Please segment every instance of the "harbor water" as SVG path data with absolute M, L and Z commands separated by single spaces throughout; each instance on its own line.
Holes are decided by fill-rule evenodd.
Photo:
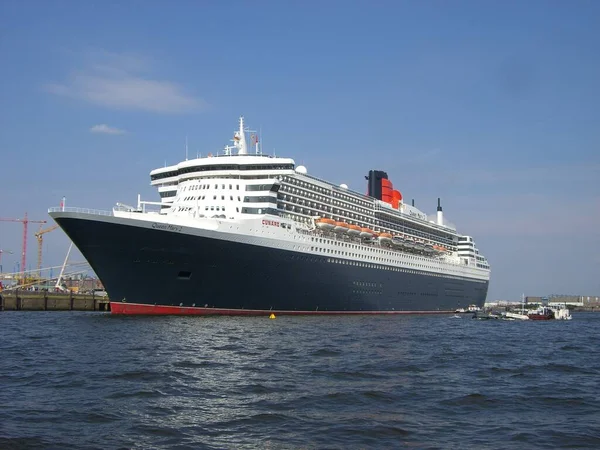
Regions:
M 572 321 L 522 322 L 472 320 L 469 316 L 360 316 L 249 318 L 215 317 L 117 317 L 102 313 L 72 312 L 0 312 L 2 343 L 0 369 L 0 449 L 166 448 L 170 449 L 225 448 L 445 448 L 600 448 L 600 348 L 600 313 L 575 313 Z

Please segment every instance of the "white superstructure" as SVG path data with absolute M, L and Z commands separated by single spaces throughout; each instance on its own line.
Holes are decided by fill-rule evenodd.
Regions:
M 418 209 L 401 201 L 395 205 L 351 190 L 346 185 L 338 186 L 310 175 L 304 166 L 296 167 L 293 159 L 267 156 L 261 153 L 256 134 L 250 138 L 255 147 L 254 153 L 248 152 L 244 122 L 240 117 L 239 128 L 235 133 L 232 146 L 227 146 L 221 154 L 183 161 L 178 164 L 153 170 L 150 174 L 152 185 L 157 187 L 161 198 L 161 213 L 149 215 L 147 220 L 158 223 L 177 224 L 183 227 L 222 233 L 224 239 L 250 240 L 257 245 L 275 246 L 298 252 L 299 256 L 326 255 L 333 263 L 355 265 L 367 264 L 387 270 L 425 272 L 434 276 L 457 277 L 488 282 L 490 273 L 489 264 L 476 247 L 472 237 L 458 235 L 454 227 L 445 222 L 440 203 L 434 221 Z M 140 213 L 115 211 L 115 216 L 140 218 Z

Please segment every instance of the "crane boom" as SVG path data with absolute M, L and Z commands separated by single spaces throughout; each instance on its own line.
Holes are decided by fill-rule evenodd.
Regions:
M 28 223 L 38 223 L 43 224 L 48 222 L 44 220 L 41 221 L 29 220 L 26 212 L 24 218 L 20 219 L 6 218 L 0 218 L 0 221 L 19 222 L 23 223 L 23 233 L 22 252 L 21 267 L 21 271 L 24 275 L 26 271 L 26 262 L 27 240 L 27 233 Z
M 56 229 L 59 226 L 56 224 L 46 229 L 42 229 L 42 225 L 40 225 L 40 229 L 38 231 L 35 235 L 38 245 L 38 253 L 37 266 L 38 278 L 41 278 L 42 255 L 43 235 Z

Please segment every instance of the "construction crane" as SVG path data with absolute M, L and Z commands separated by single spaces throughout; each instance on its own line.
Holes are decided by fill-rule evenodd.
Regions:
M 26 261 L 27 239 L 27 233 L 28 223 L 38 223 L 43 224 L 48 222 L 44 221 L 29 220 L 26 212 L 24 218 L 20 219 L 4 218 L 0 218 L 0 221 L 19 222 L 23 222 L 23 235 L 22 250 L 21 271 L 24 275 L 26 271 Z
M 35 235 L 38 245 L 38 251 L 37 268 L 38 278 L 41 278 L 42 255 L 43 235 L 56 229 L 59 226 L 56 224 L 46 229 L 42 229 L 42 225 L 40 225 L 40 229 L 38 231 Z

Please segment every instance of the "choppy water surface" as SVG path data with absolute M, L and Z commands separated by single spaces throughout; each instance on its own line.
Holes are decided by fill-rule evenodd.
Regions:
M 0 448 L 237 448 L 568 448 L 600 448 L 600 350 L 600 314 L 575 314 L 572 322 L 524 322 L 482 321 L 447 316 L 365 317 L 305 317 L 251 318 L 113 317 L 102 313 L 4 312 L 0 314 L 2 345 L 0 363 Z

